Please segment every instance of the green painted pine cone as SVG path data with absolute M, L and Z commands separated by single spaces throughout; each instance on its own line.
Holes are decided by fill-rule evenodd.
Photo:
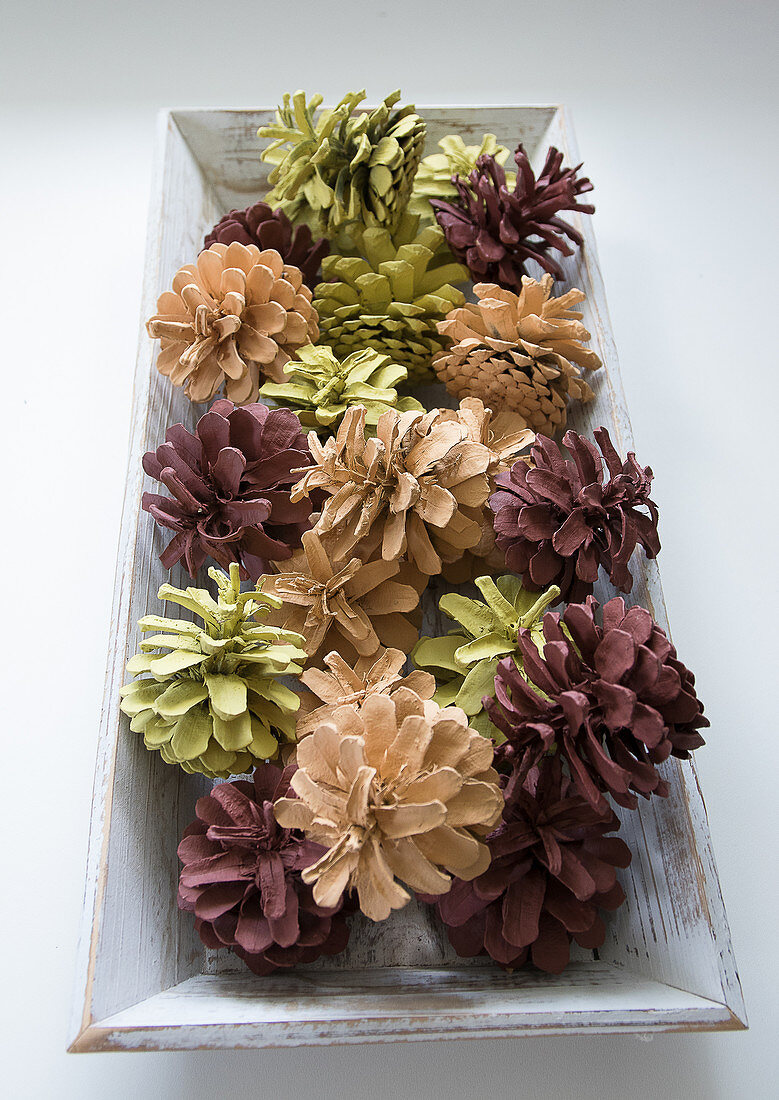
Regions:
M 510 150 L 499 144 L 494 134 L 485 134 L 480 145 L 466 145 L 460 135 L 448 135 L 437 143 L 442 152 L 431 154 L 422 160 L 414 179 L 412 195 L 409 205 L 409 211 L 420 216 L 424 222 L 434 222 L 435 218 L 430 203 L 430 199 L 456 199 L 458 193 L 451 181 L 456 174 L 466 180 L 475 167 L 477 159 L 483 155 L 492 155 L 498 164 L 503 165 L 508 157 Z M 516 177 L 511 177 L 509 184 L 512 188 Z
M 285 95 L 274 124 L 260 128 L 259 137 L 272 139 L 261 158 L 274 165 L 268 179 L 273 188 L 266 201 L 296 220 L 311 221 L 312 214 L 321 232 L 331 238 L 346 224 L 395 227 L 408 203 L 424 144 L 426 128 L 424 121 L 409 104 L 395 109 L 401 92 L 391 93 L 376 109 L 353 113 L 366 96 L 364 91 L 348 94 L 333 108 L 317 112 L 323 97 L 317 94 L 307 103 L 305 91 Z
M 475 582 L 485 602 L 466 598 L 458 593 L 448 593 L 439 600 L 439 607 L 462 627 L 438 638 L 421 637 L 411 654 L 411 659 L 417 666 L 435 674 L 438 685 L 434 698 L 442 707 L 454 705 L 463 709 L 468 716 L 470 727 L 498 742 L 506 740 L 490 720 L 482 706 L 482 697 L 494 694 L 494 682 L 498 661 L 511 654 L 522 671 L 522 660 L 517 647 L 518 630 L 527 628 L 541 653 L 544 643 L 542 619 L 547 608 L 559 600 L 560 589 L 553 585 L 541 594 L 525 591 L 518 577 L 508 574 L 494 580 L 490 577 L 479 577 Z
M 437 324 L 454 308 L 464 304 L 464 295 L 454 284 L 468 280 L 467 268 L 454 262 L 438 225 L 419 229 L 420 218 L 406 213 L 393 235 L 387 229 L 373 228 L 353 233 L 353 255 L 331 255 L 322 262 L 323 282 L 317 285 L 315 306 L 319 314 L 320 343 L 328 344 L 340 358 L 369 346 L 407 369 L 409 386 L 436 381 L 431 365 L 432 357 L 448 345 L 447 338 L 438 333 Z
M 330 347 L 307 345 L 300 349 L 295 360 L 284 367 L 288 380 L 282 383 L 267 383 L 260 389 L 260 397 L 272 399 L 276 404 L 293 407 L 304 427 L 323 433 L 334 432 L 346 411 L 352 406 L 361 405 L 366 408 L 366 426 L 374 431 L 380 416 L 389 409 L 400 411 L 425 411 L 422 405 L 412 397 L 399 397 L 395 386 L 407 378 L 406 368 L 391 362 L 388 356 L 370 349 L 364 349 L 339 360 Z
M 306 657 L 299 634 L 258 624 L 253 619 L 281 606 L 280 601 L 256 589 L 240 593 L 239 566 L 232 564 L 228 575 L 213 567 L 208 572 L 219 588 L 216 602 L 207 591 L 190 587 L 183 591 L 163 583 L 158 599 L 177 603 L 203 620 L 203 626 L 191 621 L 151 615 L 138 621 L 141 632 L 156 632 L 141 642 L 140 651 L 128 661 L 127 672 L 141 677 L 121 688 L 121 710 L 131 718 L 130 729 L 143 735 L 146 748 L 159 751 L 164 761 L 213 778 L 243 773 L 261 762 L 278 756 L 279 740 L 294 741 L 299 695 L 279 682 L 280 677 L 299 674 Z

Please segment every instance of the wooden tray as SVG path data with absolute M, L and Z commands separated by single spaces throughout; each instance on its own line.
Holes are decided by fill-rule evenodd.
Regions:
M 176 910 L 177 842 L 208 782 L 167 765 L 131 731 L 117 707 L 127 659 L 137 648 L 136 619 L 157 609 L 156 590 L 165 579 L 184 587 L 188 581 L 178 568 L 166 574 L 157 558 L 165 540 L 140 505 L 144 480 L 140 456 L 163 440 L 166 428 L 178 420 L 191 427 L 200 413 L 154 369 L 156 349 L 141 327 L 136 371 L 128 473 L 118 558 L 110 645 L 95 785 L 72 1051 L 232 1048 L 562 1033 L 742 1029 L 744 1009 L 703 806 L 693 764 L 672 760 L 662 768 L 672 792 L 625 815 L 623 834 L 633 853 L 632 867 L 621 876 L 628 900 L 609 922 L 606 943 L 597 953 L 582 952 L 560 977 L 525 971 L 509 975 L 487 961 L 457 959 L 428 910 L 411 906 L 379 925 L 355 917 L 350 948 L 342 957 L 269 978 L 256 978 L 228 953 L 203 950 L 189 916 Z M 244 207 L 268 189 L 255 130 L 273 117 L 270 109 L 249 110 L 176 110 L 162 113 L 150 219 L 142 319 L 146 320 L 180 264 L 194 261 L 206 230 L 231 207 Z M 605 368 L 594 376 L 595 402 L 574 411 L 570 425 L 585 433 L 604 423 L 621 453 L 633 445 L 593 235 L 597 218 L 573 216 L 587 243 L 566 265 L 566 286 L 579 285 L 587 295 L 584 320 Z M 567 164 L 579 162 L 571 127 L 562 107 L 420 107 L 428 123 L 428 152 L 450 131 L 477 142 L 490 130 L 511 149 L 520 138 L 537 164 L 551 142 L 564 151 Z M 633 600 L 649 608 L 663 627 L 667 622 L 657 567 L 641 558 Z

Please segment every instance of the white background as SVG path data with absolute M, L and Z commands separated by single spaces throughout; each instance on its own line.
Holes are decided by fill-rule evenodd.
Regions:
M 2 20 L 2 267 L 3 477 L 3 779 L 0 826 L 3 869 L 0 1069 L 9 1097 L 399 1097 L 685 1097 L 768 1097 L 776 1087 L 777 801 L 776 641 L 777 495 L 776 179 L 776 9 L 774 3 L 677 0 L 468 3 L 287 1 L 266 3 L 153 0 L 121 3 L 35 1 L 6 7 Z M 595 182 L 596 230 L 640 461 L 653 466 L 663 542 L 661 568 L 679 656 L 694 669 L 713 729 L 697 760 L 751 1023 L 749 1033 L 658 1037 L 649 1045 L 630 1037 L 546 1039 L 208 1054 L 64 1055 L 126 448 L 155 113 L 159 106 L 260 106 L 300 86 L 333 100 L 365 83 L 373 102 L 400 84 L 407 100 L 423 103 L 563 102 L 571 107 L 587 172 Z

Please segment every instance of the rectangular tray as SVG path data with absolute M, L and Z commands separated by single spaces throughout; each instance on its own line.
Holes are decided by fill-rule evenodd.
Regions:
M 157 609 L 157 588 L 166 580 L 182 588 L 189 582 L 179 567 L 166 573 L 158 560 L 164 537 L 140 506 L 144 480 L 140 457 L 162 441 L 167 427 L 179 420 L 191 428 L 200 412 L 154 368 L 156 348 L 141 326 L 135 379 L 130 447 L 94 795 L 71 1051 L 231 1048 L 567 1033 L 740 1029 L 747 1025 L 700 791 L 693 763 L 671 760 L 661 769 L 670 783 L 670 798 L 641 801 L 638 811 L 624 813 L 623 835 L 634 855 L 631 867 L 620 875 L 628 900 L 609 920 L 606 942 L 597 952 L 582 952 L 560 977 L 525 971 L 508 975 L 489 962 L 457 959 L 428 909 L 411 905 L 380 925 L 355 917 L 350 947 L 345 955 L 286 974 L 258 979 L 226 952 L 206 951 L 194 932 L 192 917 L 177 910 L 177 842 L 208 782 L 167 765 L 133 733 L 117 707 L 127 659 L 137 649 L 137 618 Z M 267 168 L 260 160 L 256 129 L 273 118 L 273 110 L 172 110 L 162 113 L 149 224 L 142 320 L 153 314 L 157 297 L 181 265 L 194 260 L 207 229 L 231 207 L 244 207 L 267 191 Z M 594 376 L 595 401 L 572 410 L 570 426 L 583 433 L 605 424 L 622 454 L 633 446 L 594 239 L 593 218 L 573 216 L 586 245 L 565 263 L 565 287 L 577 285 L 587 294 L 584 321 L 605 367 Z M 491 107 L 420 107 L 428 125 L 427 152 L 448 132 L 477 143 L 487 131 L 513 149 L 520 138 L 537 166 L 550 142 L 563 150 L 568 165 L 580 162 L 569 120 L 561 106 Z M 640 556 L 632 600 L 647 607 L 663 627 L 668 627 L 657 566 Z M 613 594 L 603 585 L 599 599 Z

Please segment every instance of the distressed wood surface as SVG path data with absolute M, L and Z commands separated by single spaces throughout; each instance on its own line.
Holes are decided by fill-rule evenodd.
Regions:
M 141 326 L 127 479 L 112 618 L 114 629 L 109 655 L 97 764 L 72 1049 L 151 1049 L 340 1042 L 574 1031 L 741 1027 L 744 1010 L 701 797 L 693 765 L 674 761 L 663 767 L 672 793 L 621 815 L 634 863 L 621 877 L 628 901 L 609 922 L 607 941 L 597 954 L 578 951 L 579 965 L 558 978 L 521 973 L 509 977 L 482 963 L 456 959 L 442 930 L 425 907 L 413 905 L 378 925 L 356 916 L 349 951 L 282 980 L 254 979 L 228 952 L 205 952 L 194 933 L 192 920 L 176 910 L 177 842 L 208 782 L 168 766 L 145 748 L 118 710 L 118 690 L 125 679 L 124 665 L 138 643 L 136 619 L 158 608 L 156 590 L 165 579 L 180 587 L 189 581 L 178 568 L 166 573 L 157 558 L 166 540 L 139 506 L 142 489 L 152 487 L 140 469 L 143 452 L 160 444 L 169 425 L 179 420 L 190 428 L 200 413 L 154 367 L 156 349 Z M 179 266 L 195 257 L 205 231 L 227 210 L 265 192 L 265 174 L 255 130 L 272 116 L 269 110 L 167 112 L 161 117 L 159 155 L 153 190 L 142 322 Z M 595 401 L 571 411 L 571 427 L 586 433 L 604 423 L 621 452 L 632 448 L 632 437 L 595 249 L 592 218 L 573 215 L 586 246 L 566 263 L 561 291 L 575 284 L 587 293 L 584 319 L 605 367 L 594 376 Z M 458 132 L 476 142 L 488 130 L 510 147 L 522 139 L 537 165 L 550 142 L 563 149 L 570 164 L 579 160 L 564 110 L 553 107 L 420 108 L 428 122 L 428 152 L 445 133 Z M 632 601 L 648 607 L 662 626 L 667 622 L 657 566 L 640 558 Z M 416 988 L 421 967 L 425 992 L 410 1022 L 398 1023 L 394 1000 Z M 372 989 L 370 1010 L 356 1023 L 347 1010 L 356 984 Z M 432 592 L 425 598 L 426 628 L 442 628 Z M 326 1019 L 300 1019 L 299 997 L 307 1000 Z M 239 1020 L 231 1007 L 238 995 L 243 1014 Z M 598 586 L 601 600 L 614 593 Z M 653 494 L 662 503 L 662 485 Z

